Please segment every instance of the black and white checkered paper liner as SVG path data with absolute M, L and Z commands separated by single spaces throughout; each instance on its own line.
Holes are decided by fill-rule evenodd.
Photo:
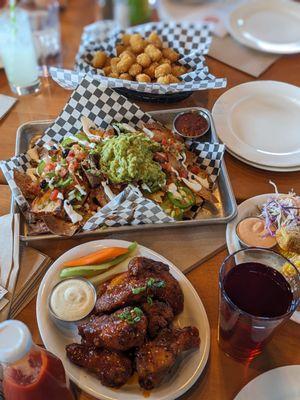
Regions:
M 174 222 L 174 220 L 163 211 L 162 208 L 152 201 L 144 197 L 138 188 L 131 185 L 129 185 L 117 196 L 87 221 L 83 227 L 83 230 L 89 231 L 94 230 L 103 225 L 109 226 L 132 225 Z
M 187 147 L 193 152 L 197 154 L 197 164 L 206 172 L 208 176 L 209 188 L 212 190 L 220 172 L 221 164 L 224 155 L 225 149 L 225 144 L 205 142 L 201 143 L 196 141 L 188 140 L 186 143 Z
M 149 35 L 154 29 L 163 40 L 163 45 L 176 49 L 183 56 L 179 61 L 179 63 L 186 66 L 192 70 L 192 71 L 181 76 L 182 82 L 166 85 L 155 83 L 144 83 L 113 78 L 104 76 L 103 70 L 92 67 L 91 62 L 95 51 L 102 50 L 111 55 L 116 55 L 115 50 L 115 43 L 121 38 L 123 31 L 112 25 L 110 21 L 101 21 L 93 24 L 85 28 L 79 49 L 76 59 L 75 71 L 66 70 L 55 68 L 50 69 L 51 76 L 59 85 L 67 89 L 74 89 L 83 77 L 82 73 L 91 74 L 102 83 L 109 87 L 120 88 L 155 94 L 161 94 L 210 89 L 222 88 L 226 86 L 227 82 L 225 78 L 216 78 L 210 74 L 203 55 L 208 51 L 211 41 L 210 25 L 203 25 L 183 23 L 168 23 L 164 22 L 144 24 L 137 27 L 130 28 L 126 32 L 131 33 L 138 32 L 145 36 Z
M 52 144 L 61 142 L 64 138 L 77 133 L 82 128 L 81 121 L 81 117 L 85 116 L 94 122 L 96 126 L 103 129 L 107 129 L 113 121 L 127 123 L 134 127 L 138 127 L 142 129 L 143 124 L 154 121 L 153 118 L 123 96 L 119 94 L 112 89 L 99 84 L 93 77 L 86 75 L 71 96 L 61 113 L 53 123 L 47 129 L 41 139 L 37 142 L 37 146 L 42 146 L 46 143 Z M 221 167 L 221 162 L 224 152 L 224 145 L 216 143 L 195 143 L 190 144 L 191 150 L 195 152 L 198 156 L 199 166 L 205 170 L 209 175 L 211 186 L 216 181 Z M 13 170 L 17 169 L 25 173 L 30 166 L 30 156 L 27 154 L 21 154 L 6 161 L 1 161 L 0 165 L 10 187 L 16 201 L 22 211 L 26 211 L 29 206 L 21 191 L 16 184 L 13 178 Z M 136 206 L 134 217 L 130 223 L 141 220 L 145 223 L 168 222 L 165 218 L 169 218 L 156 204 L 142 197 L 139 202 L 136 198 L 134 202 Z M 129 206 L 130 201 L 127 198 L 127 202 L 122 201 L 120 210 L 123 213 L 117 218 L 117 209 L 113 207 L 115 220 L 120 224 L 131 219 L 133 208 Z M 123 198 L 129 191 L 124 191 L 121 197 Z M 105 207 L 110 208 L 111 202 Z M 108 219 L 108 226 L 112 220 Z M 126 216 L 126 209 L 129 216 Z M 105 212 L 102 207 L 101 212 Z M 88 220 L 86 224 L 90 224 Z
M 90 76 L 86 76 L 71 96 L 61 113 L 45 132 L 41 139 L 37 142 L 37 146 L 41 146 L 46 143 L 51 142 L 59 143 L 65 137 L 75 134 L 82 129 L 81 118 L 84 115 L 94 122 L 96 126 L 103 129 L 107 129 L 113 121 L 127 123 L 134 127 L 142 127 L 144 123 L 153 122 L 153 118 L 148 114 L 143 111 L 135 104 L 127 100 L 124 96 L 120 95 L 110 88 L 101 85 Z M 28 203 L 13 179 L 13 170 L 17 169 L 25 173 L 30 164 L 30 156 L 27 154 L 21 154 L 8 160 L 0 162 L 0 166 L 16 201 L 22 211 L 25 211 L 28 207 Z

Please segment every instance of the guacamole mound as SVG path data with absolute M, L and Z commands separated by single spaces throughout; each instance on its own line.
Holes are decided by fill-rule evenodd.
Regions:
M 153 160 L 153 153 L 160 148 L 159 144 L 152 141 L 142 133 L 127 133 L 108 139 L 103 145 L 100 152 L 100 167 L 103 173 L 107 175 L 111 182 L 116 183 L 127 183 L 136 182 L 145 183 L 152 192 L 158 191 L 165 182 L 166 177 L 159 164 Z

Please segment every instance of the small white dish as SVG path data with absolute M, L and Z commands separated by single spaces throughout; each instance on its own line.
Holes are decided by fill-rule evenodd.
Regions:
M 143 392 L 137 383 L 128 383 L 116 391 L 102 385 L 96 377 L 73 364 L 66 358 L 65 345 L 80 340 L 76 334 L 71 338 L 63 335 L 51 319 L 47 305 L 49 295 L 53 287 L 58 281 L 62 263 L 96 251 L 103 247 L 119 246 L 128 247 L 130 243 L 122 240 L 106 239 L 88 242 L 75 247 L 65 253 L 54 262 L 47 272 L 42 281 L 38 292 L 36 309 L 38 326 L 43 341 L 47 349 L 59 357 L 63 362 L 67 375 L 84 391 L 98 399 L 105 400 L 143 400 Z M 179 269 L 161 255 L 139 244 L 137 255 L 151 258 L 169 265 L 171 274 L 179 281 L 184 294 L 184 311 L 176 318 L 176 325 L 181 327 L 191 325 L 196 326 L 199 330 L 201 343 L 199 350 L 188 353 L 183 358 L 172 375 L 160 387 L 151 391 L 147 400 L 172 400 L 182 395 L 195 383 L 202 373 L 208 358 L 210 346 L 210 331 L 208 319 L 203 305 L 197 293 L 190 282 Z M 110 272 L 114 275 L 114 268 Z
M 243 219 L 250 216 L 255 216 L 259 214 L 259 208 L 272 196 L 274 196 L 274 193 L 265 194 L 256 196 L 246 200 L 239 205 L 237 215 L 232 221 L 227 224 L 226 233 L 226 241 L 228 252 L 231 254 L 241 249 L 242 247 L 238 237 L 236 234 L 236 228 L 238 223 Z M 295 311 L 291 318 L 295 322 L 300 324 L 300 311 Z
M 235 86 L 219 97 L 214 106 L 212 112 L 217 134 L 222 142 L 226 144 L 227 148 L 233 153 L 252 163 L 267 167 L 278 168 L 290 168 L 299 167 L 300 153 L 300 137 L 299 133 L 300 119 L 300 88 L 286 83 L 274 81 L 254 81 Z
M 300 396 L 300 365 L 289 365 L 283 367 L 275 368 L 260 375 L 248 383 L 239 393 L 234 399 L 235 400 L 299 400 Z
M 291 54 L 300 52 L 300 6 L 297 2 L 289 0 L 257 0 L 251 1 L 243 2 L 233 9 L 229 16 L 227 26 L 229 33 L 239 42 L 251 48 L 265 52 L 281 54 Z

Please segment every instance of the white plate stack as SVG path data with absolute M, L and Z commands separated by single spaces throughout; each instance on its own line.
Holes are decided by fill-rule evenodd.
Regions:
M 216 102 L 213 108 L 212 113 L 217 133 L 221 141 L 226 144 L 227 151 L 241 161 L 260 169 L 279 172 L 300 171 L 300 88 L 286 83 L 274 81 L 255 81 L 236 86 L 224 93 Z

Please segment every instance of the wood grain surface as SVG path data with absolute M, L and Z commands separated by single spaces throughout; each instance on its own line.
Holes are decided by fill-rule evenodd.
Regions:
M 222 251 L 187 275 L 197 291 L 203 302 L 207 312 L 211 328 L 211 353 L 206 369 L 197 383 L 183 398 L 194 400 L 231 400 L 245 384 L 259 374 L 276 367 L 291 364 L 300 364 L 300 327 L 291 321 L 286 324 L 267 347 L 263 354 L 249 365 L 242 364 L 227 357 L 220 351 L 217 342 L 218 288 L 218 270 L 227 253 Z M 43 79 L 42 90 L 36 95 L 22 97 L 8 115 L 0 121 L 0 159 L 6 159 L 14 154 L 16 130 L 20 124 L 31 120 L 55 118 L 64 106 L 70 94 L 48 79 Z M 233 188 L 238 203 L 250 197 L 270 191 L 269 179 L 276 182 L 280 191 L 285 192 L 293 188 L 300 194 L 300 173 L 277 173 L 264 171 L 245 165 L 227 153 L 225 159 Z M 61 18 L 64 65 L 68 68 L 72 67 L 83 27 L 101 17 L 95 0 L 71 0 Z M 208 57 L 207 62 L 212 73 L 220 77 L 228 77 L 227 89 L 196 92 L 187 100 L 171 105 L 140 103 L 143 110 L 152 110 L 193 106 L 203 106 L 211 109 L 217 98 L 226 90 L 241 83 L 251 81 L 252 77 Z M 300 86 L 300 55 L 283 56 L 263 74 L 259 79 L 282 81 Z M 47 244 L 41 243 L 35 246 L 54 258 L 68 248 L 77 244 L 74 240 L 66 241 L 58 240 Z M 18 317 L 29 326 L 37 343 L 41 343 L 35 316 L 35 298 L 30 304 Z M 9 211 L 10 194 L 4 178 L 0 174 L 0 216 Z M 0 93 L 11 95 L 4 72 L 0 70 Z M 79 396 L 80 400 L 91 399 L 82 392 Z M 167 245 L 172 246 L 172 232 Z M 151 247 L 151 240 L 147 244 Z

